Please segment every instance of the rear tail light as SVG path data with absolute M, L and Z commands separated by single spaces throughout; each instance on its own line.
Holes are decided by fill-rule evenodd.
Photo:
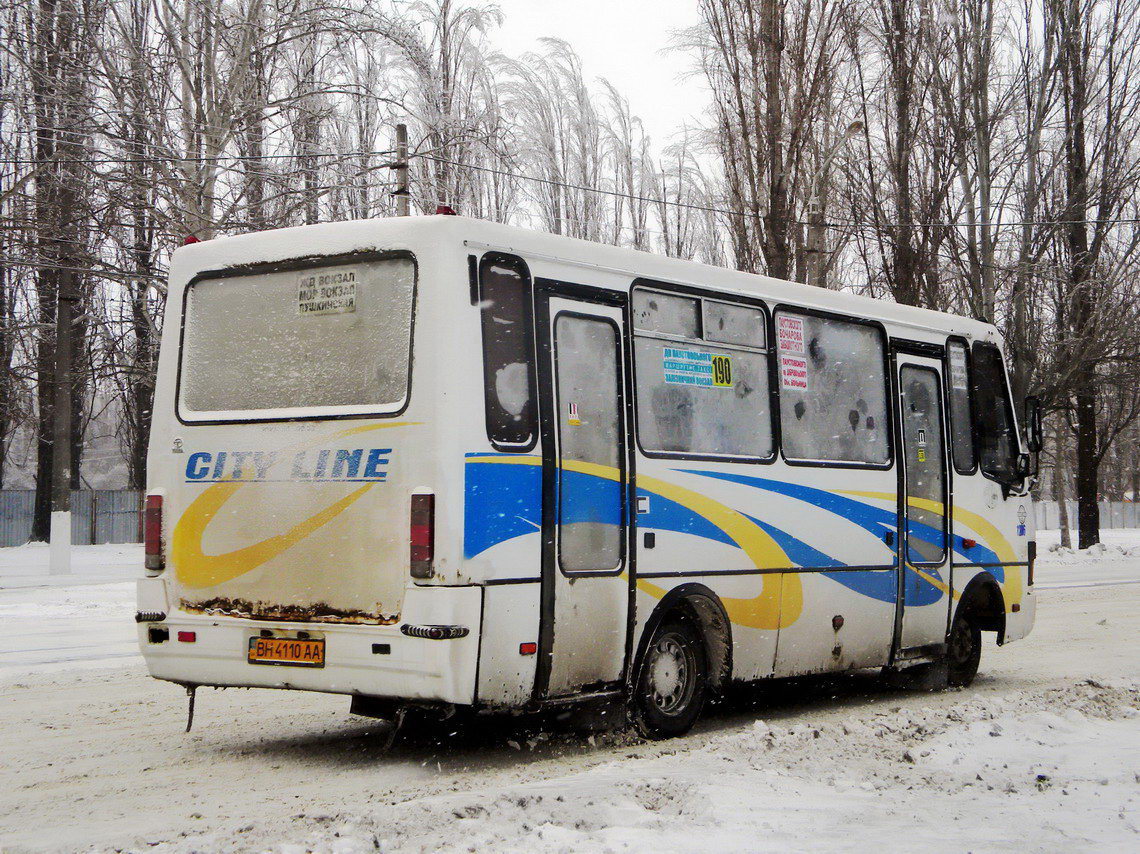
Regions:
M 162 515 L 163 499 L 161 495 L 148 495 L 146 499 L 144 525 L 145 557 L 145 566 L 147 570 L 157 571 L 164 569 L 164 559 L 162 545 Z
M 434 494 L 413 494 L 411 498 L 410 533 L 410 573 L 413 578 L 422 579 L 430 579 L 434 573 L 432 564 L 434 553 Z

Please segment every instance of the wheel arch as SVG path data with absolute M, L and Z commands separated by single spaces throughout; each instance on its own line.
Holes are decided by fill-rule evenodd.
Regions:
M 662 622 L 674 613 L 682 613 L 694 622 L 701 633 L 709 666 L 709 685 L 715 690 L 720 690 L 729 683 L 732 672 L 732 648 L 731 625 L 727 612 L 718 596 L 707 586 L 697 583 L 686 583 L 670 589 L 656 606 L 646 622 L 638 642 L 633 668 L 630 673 L 629 686 L 636 684 L 639 670 L 650 640 Z
M 996 633 L 998 645 L 1005 641 L 1006 613 L 1004 598 L 1001 588 L 995 577 L 986 569 L 975 575 L 968 583 L 960 596 L 955 615 L 965 607 L 978 618 L 978 626 L 983 631 L 992 631 Z

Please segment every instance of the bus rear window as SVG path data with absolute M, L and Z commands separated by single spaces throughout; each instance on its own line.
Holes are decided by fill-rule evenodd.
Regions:
M 325 414 L 380 414 L 402 410 L 408 396 L 415 269 L 410 257 L 396 257 L 201 279 L 187 288 L 180 376 L 180 406 L 183 414 L 203 419 L 298 417 L 317 407 Z

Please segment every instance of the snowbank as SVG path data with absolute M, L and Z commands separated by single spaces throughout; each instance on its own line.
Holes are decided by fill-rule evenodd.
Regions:
M 260 848 L 290 854 L 309 852 L 563 852 L 608 851 L 695 852 L 859 850 L 1010 851 L 1083 849 L 1126 850 L 1136 845 L 1140 814 L 1138 711 L 1140 682 L 1124 680 L 1109 684 L 1090 681 L 1047 691 L 970 698 L 952 706 L 892 710 L 836 722 L 771 725 L 761 720 L 723 735 L 673 742 L 656 755 L 643 759 L 636 752 L 578 773 L 560 774 L 554 761 L 550 776 L 521 784 L 412 799 L 386 807 L 348 808 L 342 813 L 299 814 L 290 843 L 281 844 L 272 824 L 250 824 L 237 839 L 222 832 L 198 834 L 150 849 L 181 854 L 197 850 L 233 851 Z
M 49 546 L 45 543 L 30 543 L 18 547 L 0 548 L 0 590 L 33 587 L 63 587 L 120 582 L 136 579 L 143 574 L 143 548 L 141 544 L 73 546 L 71 573 L 64 575 L 50 575 L 48 568 Z
M 1035 583 L 1040 590 L 1133 583 L 1140 583 L 1140 529 L 1122 529 L 1101 531 L 1102 543 L 1087 549 L 1060 548 L 1060 533 L 1056 530 L 1041 530 L 1037 532 L 1038 555 Z
M 1119 529 L 1115 530 L 1101 530 L 1101 543 L 1087 549 L 1067 548 L 1060 547 L 1060 530 L 1039 530 L 1036 537 L 1040 559 L 1053 563 L 1078 563 L 1086 561 L 1120 560 L 1140 556 L 1140 529 Z M 1077 533 L 1074 529 L 1071 533 L 1072 542 L 1077 542 Z

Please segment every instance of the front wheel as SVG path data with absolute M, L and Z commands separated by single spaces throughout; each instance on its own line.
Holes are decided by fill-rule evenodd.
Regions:
M 679 616 L 666 619 L 657 629 L 645 652 L 632 697 L 633 717 L 641 733 L 648 738 L 661 739 L 682 735 L 692 727 L 701 713 L 708 691 L 707 657 L 701 636 L 690 620 Z
M 981 653 L 981 631 L 968 606 L 963 604 L 956 613 L 949 636 L 947 654 L 947 682 L 950 687 L 965 687 L 970 685 L 977 674 Z

